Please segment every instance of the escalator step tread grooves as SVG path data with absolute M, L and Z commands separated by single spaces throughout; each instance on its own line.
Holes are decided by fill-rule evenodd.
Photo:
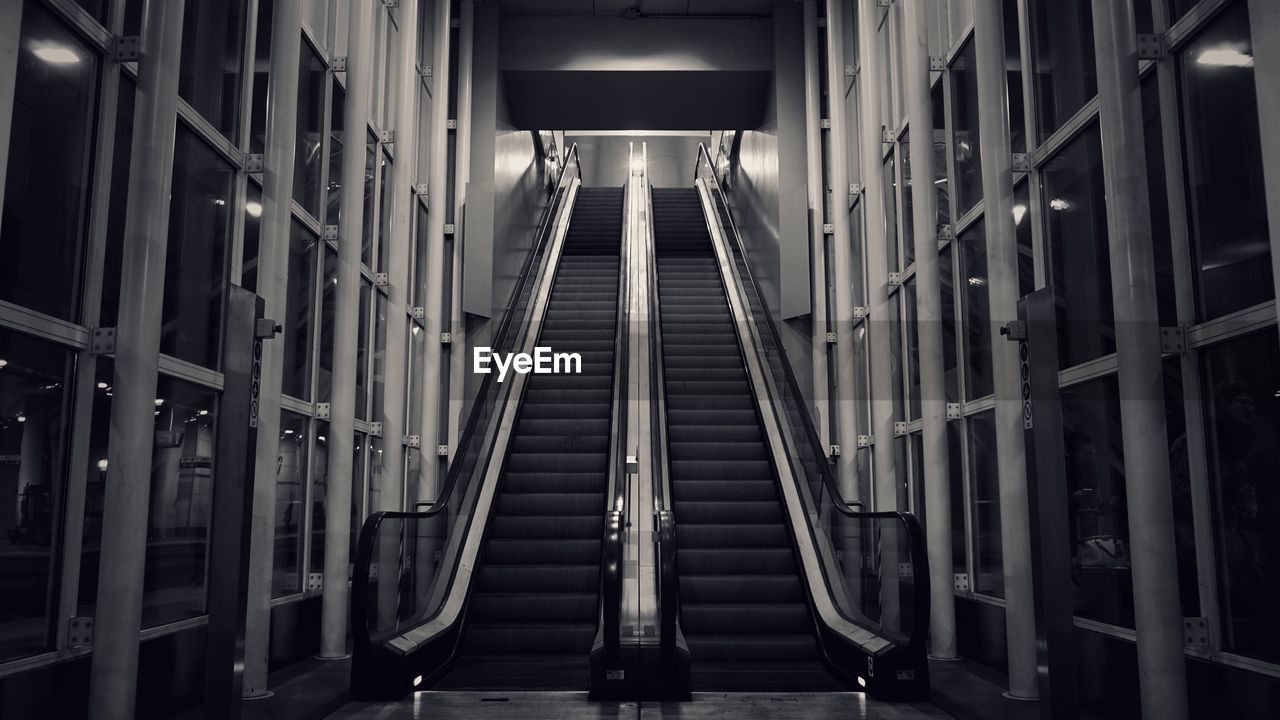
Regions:
M 529 375 L 523 402 L 517 417 L 485 544 L 475 573 L 459 650 L 450 672 L 437 684 L 437 688 L 486 690 L 505 689 L 580 690 L 586 687 L 590 652 L 599 610 L 600 562 L 609 456 L 618 271 L 623 218 L 623 188 L 583 188 L 579 189 L 538 343 L 558 351 L 579 353 L 583 356 L 582 374 Z
M 664 359 L 669 466 L 674 498 L 682 628 L 690 649 L 694 691 L 845 689 L 824 669 L 814 633 L 814 626 L 764 436 L 759 422 L 697 189 L 689 188 L 654 189 L 652 198 Z

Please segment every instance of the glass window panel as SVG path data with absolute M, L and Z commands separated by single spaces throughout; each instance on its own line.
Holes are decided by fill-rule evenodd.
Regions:
M 899 152 L 901 160 L 902 192 L 902 208 L 901 213 L 903 230 L 902 235 L 903 250 L 901 268 L 905 269 L 913 264 L 915 260 L 915 248 L 913 206 L 909 133 L 903 135 L 899 145 Z
M 429 222 L 426 208 L 420 203 L 415 203 L 415 224 L 414 229 L 415 239 L 413 249 L 413 278 L 411 284 L 411 305 L 425 307 L 427 295 L 426 283 L 427 273 L 427 253 L 429 233 Z
M 432 107 L 432 98 L 425 90 L 420 88 L 417 92 L 418 98 L 418 114 L 417 127 L 418 137 L 422 139 L 417 144 L 417 166 L 416 177 L 422 178 L 430 176 L 430 156 L 432 143 L 425 139 L 431 137 Z
M 1175 544 L 1179 583 L 1179 593 L 1184 616 L 1199 616 L 1200 611 L 1194 515 L 1185 416 L 1185 398 L 1183 390 L 1181 362 L 1177 355 L 1163 360 L 1163 381 L 1167 438 L 1169 442 L 1169 458 L 1174 520 Z
M 1091 7 L 1090 2 L 1062 2 L 1058 0 L 1029 0 L 1028 6 L 1032 19 L 1032 65 L 1038 114 L 1037 122 L 1040 141 L 1051 135 L 1097 94 L 1097 89 Z
M 950 508 L 952 573 L 967 573 L 967 555 L 964 488 L 964 466 L 962 424 L 957 422 L 947 422 L 946 433 L 948 449 L 949 498 Z
M 227 275 L 227 249 L 230 243 L 235 175 L 233 168 L 192 132 L 179 123 L 175 146 L 164 291 L 164 321 L 160 352 L 211 368 L 218 368 L 223 288 Z
M 303 591 L 301 565 L 303 528 L 305 524 L 305 500 L 307 469 L 307 418 L 287 411 L 282 411 L 275 478 L 274 540 L 272 597 L 281 597 Z
M 1154 22 L 1152 12 L 1152 0 L 1134 0 L 1135 27 L 1138 34 L 1150 34 L 1154 32 Z
M 261 200 L 261 192 L 256 183 L 251 181 L 247 185 L 246 201 L 243 218 L 245 225 L 243 240 L 243 249 L 240 286 L 252 292 L 257 292 L 258 269 L 260 254 L 261 217 L 263 208 Z
M 964 320 L 966 359 L 965 367 L 966 399 L 971 400 L 993 394 L 991 333 L 985 229 L 985 220 L 980 219 L 959 236 L 957 245 L 960 249 L 961 271 L 964 282 Z
M 952 82 L 952 149 L 956 175 L 957 213 L 962 215 L 982 198 L 981 162 L 979 140 L 978 105 L 976 65 L 976 51 L 974 40 L 969 39 L 951 66 L 949 75 Z
M 287 284 L 287 302 L 283 334 L 279 340 L 283 345 L 284 353 L 282 387 L 282 393 L 306 400 L 310 399 L 310 379 L 311 313 L 313 301 L 313 281 L 318 241 L 305 226 L 295 220 L 292 224 L 289 242 L 289 252 Z
M 368 420 L 369 378 L 370 337 L 369 333 L 370 323 L 370 309 L 372 285 L 366 281 L 362 281 L 359 290 L 359 306 L 356 357 L 356 383 L 355 406 L 356 419 Z
M 946 402 L 959 402 L 959 374 L 956 319 L 956 295 L 954 283 L 954 273 L 952 253 L 955 244 L 949 244 L 939 252 L 939 260 L 943 347 L 943 362 Z
M 913 276 L 903 285 L 903 311 L 905 330 L 908 400 L 907 420 L 921 417 L 920 376 L 920 357 L 918 340 L 917 299 L 915 276 Z
M 218 402 L 216 391 L 162 376 L 158 380 L 155 416 L 155 441 L 152 463 L 142 621 L 145 628 L 205 613 L 208 545 L 214 483 Z
M 1201 0 L 1168 0 L 1170 11 L 1170 23 L 1171 25 L 1177 21 Z
M 1149 73 L 1142 83 L 1141 89 L 1144 120 L 1144 134 L 1155 272 L 1159 323 L 1167 327 L 1178 325 L 1176 309 L 1176 300 L 1172 243 L 1163 147 L 1162 118 L 1156 73 Z
M 97 92 L 98 58 L 42 2 L 27 0 L 24 4 L 16 54 L 11 130 L 0 234 L 0 299 L 66 320 L 78 320 L 81 279 Z
M 853 357 L 856 396 L 867 397 L 869 393 L 869 367 L 866 322 L 855 326 L 853 333 Z M 856 477 L 857 489 L 857 498 L 865 499 L 872 497 L 871 482 L 871 448 L 862 448 L 857 451 L 855 462 L 857 469 Z M 858 434 L 870 434 L 870 403 L 857 403 L 855 410 L 855 422 Z
M 423 458 L 420 448 L 406 447 L 404 459 L 405 465 L 405 492 L 406 504 L 410 506 L 419 501 L 428 501 L 431 499 L 423 496 L 424 490 L 422 486 Z
M 897 436 L 893 440 L 895 468 L 896 496 L 893 500 L 895 508 L 903 512 L 911 512 L 911 505 L 912 501 L 908 460 L 909 445 L 907 436 Z
M 123 257 L 123 239 L 126 214 L 135 95 L 134 83 L 127 76 L 122 76 L 118 96 L 116 128 L 113 151 L 110 194 L 99 322 L 101 327 L 112 327 L 117 324 L 118 308 Z
M 253 81 L 253 95 L 250 113 L 250 153 L 265 153 L 266 116 L 269 81 L 270 55 L 274 2 L 258 2 L 257 13 Z
M 1275 478 L 1280 462 L 1280 340 L 1274 328 L 1218 344 L 1203 352 L 1204 391 L 1209 451 L 1209 467 L 1215 519 L 1215 539 L 1219 560 L 1220 603 L 1223 649 L 1272 662 L 1280 661 L 1280 619 L 1275 611 L 1275 600 L 1280 594 L 1280 510 L 1280 487 Z
M 865 263 L 863 209 L 863 202 L 858 202 L 850 211 L 849 216 L 850 260 L 851 268 L 850 279 L 854 305 L 865 305 L 866 299 L 864 261 Z
M 330 138 L 330 158 L 328 171 L 326 223 L 330 225 L 336 225 L 340 223 L 341 210 L 343 153 L 344 145 L 344 126 L 343 109 L 345 102 L 345 95 L 335 79 L 333 85 L 330 106 L 331 117 Z
M 882 237 L 886 247 L 887 271 L 898 271 L 899 263 L 897 203 L 897 185 L 895 156 L 891 153 L 884 162 L 883 169 L 883 192 L 885 223 L 885 231 Z
M 110 425 L 114 376 L 114 365 L 110 357 L 98 357 L 95 369 L 95 387 L 92 404 L 89 440 L 89 449 L 85 470 L 86 485 L 85 490 L 84 525 L 81 550 L 77 605 L 80 616 L 93 616 L 96 603 L 98 581 L 105 492 L 107 478 Z
M 907 436 L 911 467 L 910 503 L 909 510 L 915 516 L 923 528 L 927 521 L 925 503 L 925 475 L 923 455 L 923 441 L 922 434 L 918 432 Z
M 371 413 L 370 420 L 376 422 L 384 422 L 384 402 L 385 376 L 387 364 L 386 347 L 388 300 L 387 296 L 380 292 L 375 292 L 375 308 L 372 369 L 372 388 Z
M 369 439 L 369 459 L 367 499 L 365 511 L 366 520 L 370 514 L 393 507 L 394 498 L 387 498 L 387 504 L 385 504 L 381 496 L 383 484 L 384 443 L 383 438 L 374 436 Z
M 323 60 L 312 48 L 310 44 L 304 40 L 301 47 L 301 57 L 298 76 L 298 99 L 297 132 L 292 197 L 305 209 L 314 216 L 319 217 L 322 198 L 321 185 L 325 92 L 327 74 Z
M 351 484 L 348 561 L 348 577 L 350 577 L 353 567 L 360 530 L 365 516 L 363 506 L 365 495 L 365 461 L 367 450 L 367 437 L 364 433 L 356 432 L 354 436 L 354 443 L 352 463 L 352 480 Z
M 408 363 L 408 400 L 406 404 L 407 416 L 406 421 L 407 435 L 419 434 L 421 422 L 421 387 L 423 372 L 422 368 L 425 357 L 425 330 L 418 320 L 410 320 L 410 343 Z
M 1068 503 L 1072 566 L 1072 591 L 1075 616 L 1124 627 L 1133 627 L 1133 601 L 1123 452 L 1118 387 L 1115 375 L 1065 388 L 1061 392 Z
M 390 178 L 391 162 L 384 152 L 380 159 L 378 201 L 378 221 L 376 257 L 377 272 L 387 272 L 388 241 L 390 236 L 391 211 L 393 203 L 389 201 L 390 189 Z
M 1019 183 L 1015 191 L 1013 218 L 1015 225 L 1015 237 L 1018 253 L 1018 291 L 1020 296 L 1024 296 L 1035 290 L 1033 238 L 1029 213 L 1029 182 Z
M 1247 3 L 1235 2 L 1214 19 L 1180 54 L 1188 197 L 1191 214 L 1198 303 L 1201 321 L 1270 300 L 1275 296 L 1265 195 L 1254 66 Z
M 889 332 L 889 354 L 890 372 L 893 403 L 893 419 L 898 420 L 904 420 L 903 396 L 904 392 L 903 359 L 901 312 L 899 304 L 901 297 L 891 296 L 886 306 L 888 316 L 886 320 Z
M 970 416 L 967 421 L 970 465 L 970 484 L 972 503 L 974 565 L 976 576 L 970 584 L 976 592 L 1003 598 L 1003 576 L 999 492 L 998 482 L 999 468 L 996 450 L 996 436 L 993 410 Z
M 74 379 L 75 355 L 62 347 L 13 332 L 0 330 L 0 527 L 0 588 L 0 661 L 32 654 L 51 648 L 51 616 L 55 614 L 56 565 L 54 561 L 60 522 L 70 418 L 67 389 Z
M 1006 79 L 1011 140 L 1011 151 L 1017 153 L 1026 151 L 1024 104 L 1021 67 L 1021 56 L 1017 4 L 1017 0 L 1002 0 L 1002 11 L 1005 51 Z
M 399 95 L 395 91 L 398 74 L 399 30 L 388 8 L 388 21 L 386 25 L 386 38 L 383 45 L 384 59 L 383 85 L 381 111 L 381 127 L 388 129 L 394 128 L 395 120 L 395 98 Z
M 220 132 L 233 142 L 237 141 L 244 32 L 245 0 L 224 0 L 220 2 L 186 0 L 179 77 L 179 95 Z
M 934 86 L 931 94 L 932 140 L 935 174 L 934 179 L 937 221 L 937 228 L 951 224 L 950 201 L 945 119 L 946 115 L 945 101 L 943 84 L 940 82 Z M 940 231 L 936 237 L 942 237 Z
M 311 508 L 310 550 L 309 573 L 320 573 L 324 572 L 326 505 L 326 496 L 329 473 L 328 441 L 329 423 L 324 421 L 315 421 L 316 435 L 312 453 L 310 501 Z
M 1045 166 L 1043 172 L 1044 198 L 1051 276 L 1057 297 L 1060 368 L 1066 368 L 1112 353 L 1115 348 L 1101 145 L 1098 128 L 1095 123 L 1069 144 Z
M 365 266 L 372 267 L 373 263 L 374 228 L 375 178 L 378 168 L 377 139 L 370 134 L 367 139 L 365 158 L 365 172 L 362 227 L 361 240 L 361 261 Z

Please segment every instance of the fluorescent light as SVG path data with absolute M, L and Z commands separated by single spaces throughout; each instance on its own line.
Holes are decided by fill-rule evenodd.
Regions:
M 263 210 L 261 203 L 254 201 L 248 201 L 246 204 L 246 210 L 247 214 L 254 218 L 258 218 L 261 217 Z
M 1211 48 L 1202 51 L 1196 58 L 1196 62 L 1201 65 L 1211 66 L 1244 68 L 1254 66 L 1254 60 L 1253 56 L 1232 48 Z
M 1013 217 L 1015 221 L 1015 225 L 1020 225 L 1027 211 L 1027 206 L 1024 204 L 1017 204 L 1013 206 Z
M 46 63 L 52 65 L 71 65 L 80 63 L 80 57 L 73 51 L 65 47 L 54 45 L 46 45 L 46 46 L 38 48 L 33 51 L 36 57 Z

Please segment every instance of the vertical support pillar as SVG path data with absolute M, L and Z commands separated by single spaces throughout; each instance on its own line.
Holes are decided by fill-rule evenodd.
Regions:
M 812 396 L 819 418 L 816 424 L 824 445 L 830 445 L 828 358 L 829 350 L 826 338 L 828 323 L 825 235 L 823 228 L 826 204 L 822 169 L 820 60 L 821 52 L 817 23 L 817 0 L 805 0 L 803 6 L 807 195 L 809 210 L 811 312 Z M 834 208 L 843 209 L 839 204 L 833 202 Z
M 404 433 L 407 372 L 408 318 L 408 290 L 411 280 L 410 248 L 414 240 L 413 222 L 417 209 L 417 200 L 411 189 L 417 177 L 417 111 L 420 83 L 417 71 L 420 0 L 407 0 L 401 4 L 399 16 L 399 55 L 387 71 L 397 73 L 394 127 L 396 131 L 395 158 L 390 178 L 392 207 L 388 247 L 389 286 L 385 341 L 383 417 L 377 419 L 383 423 L 383 447 L 380 506 L 369 511 L 400 511 L 404 502 L 403 454 L 400 444 Z
M 274 6 L 267 97 L 267 116 L 262 198 L 263 211 L 259 261 L 259 293 L 265 301 L 264 315 L 284 324 L 294 321 L 287 313 L 288 263 L 293 177 L 296 150 L 298 87 L 302 19 L 300 0 L 277 0 Z M 264 697 L 268 691 L 268 663 L 271 595 L 274 566 L 274 539 L 281 411 L 281 394 L 285 345 L 283 341 L 264 343 L 257 440 L 255 449 L 257 482 L 254 493 L 251 548 L 252 557 L 248 589 L 249 602 L 246 625 L 243 691 L 246 698 Z
M 867 273 L 868 333 L 871 398 L 871 433 L 876 439 L 873 448 L 874 510 L 881 511 L 897 509 L 897 471 L 893 449 L 894 440 L 893 393 L 897 391 L 892 384 L 888 283 L 888 244 L 896 241 L 896 228 L 885 228 L 884 193 L 881 164 L 883 155 L 880 85 L 889 75 L 875 51 L 879 9 L 874 0 L 860 0 L 858 4 L 859 60 L 860 72 L 858 80 L 861 111 L 862 172 L 864 187 L 863 203 L 865 223 L 864 242 Z M 837 18 L 833 16 L 828 19 L 828 32 L 832 32 L 831 25 Z M 830 2 L 829 7 L 840 5 Z
M 1188 717 L 1182 626 L 1167 437 L 1153 247 L 1134 14 L 1130 1 L 1092 0 L 1102 142 L 1108 153 L 1103 165 L 1116 343 L 1134 600 L 1140 694 L 1143 716 L 1180 720 Z
M 321 628 L 321 659 L 345 658 L 349 598 L 348 575 L 351 494 L 352 490 L 357 344 L 363 340 L 358 337 L 361 237 L 363 222 L 363 192 L 352 191 L 364 187 L 364 163 L 348 161 L 343 163 L 341 184 L 349 190 L 342 194 L 339 232 L 331 413 L 328 447 L 328 478 L 325 501 L 325 546 Z M 349 138 L 356 138 L 357 142 L 348 142 L 346 147 L 355 149 L 354 157 L 362 157 L 367 138 L 372 72 L 372 12 L 382 12 L 382 7 L 354 1 L 350 3 L 346 103 L 344 107 L 344 127 Z
M 834 373 L 836 377 L 837 423 L 839 442 L 843 450 L 838 460 L 838 475 L 846 500 L 867 501 L 859 496 L 856 460 L 857 438 L 855 395 L 857 385 L 854 367 L 852 267 L 849 216 L 843 203 L 833 203 L 833 224 L 832 259 L 835 265 L 836 301 L 833 324 L 837 333 L 836 366 Z M 836 87 L 836 79 L 844 77 L 844 3 L 829 1 L 826 5 L 827 62 L 830 99 L 828 110 L 830 123 L 829 146 L 829 178 L 831 186 L 838 189 L 848 187 L 846 139 L 854 131 L 844 113 L 844 105 L 831 89 Z M 866 80 L 868 76 L 865 72 L 861 80 Z M 864 93 L 866 86 L 859 83 Z
M 464 251 L 467 193 L 470 175 L 472 82 L 474 61 L 475 0 L 459 0 L 460 15 L 457 90 L 457 118 L 455 182 L 454 193 L 455 201 L 452 274 L 451 326 L 449 401 L 449 444 L 451 456 L 456 451 L 465 419 L 465 398 L 467 393 L 466 328 L 462 290 L 464 279 L 462 255 Z
M 1028 500 L 1017 344 L 1008 342 L 992 342 L 999 492 L 1009 681 L 1008 696 L 1030 700 L 1038 696 Z M 1013 200 L 1011 133 L 1009 122 L 1002 8 L 997 0 L 976 0 L 974 14 L 979 116 L 979 130 L 987 252 L 990 323 L 993 330 L 1017 319 L 1018 277 L 1016 237 L 1012 216 Z
M 439 440 L 441 385 L 440 373 L 442 350 L 440 336 L 444 325 L 443 300 L 445 249 L 444 228 L 448 210 L 448 131 L 449 107 L 447 102 L 451 35 L 450 26 L 450 3 L 446 0 L 434 0 L 434 71 L 431 81 L 433 100 L 431 107 L 430 137 L 428 230 L 427 245 L 427 270 L 425 316 L 425 355 L 421 383 L 422 401 L 420 407 L 420 448 L 421 458 L 416 497 L 410 496 L 408 502 L 429 501 L 435 498 L 439 462 L 435 455 L 435 448 Z
M 1275 40 L 1280 31 L 1280 4 L 1270 0 L 1249 0 L 1248 5 L 1255 67 L 1254 71 L 1260 127 L 1264 129 L 1261 136 L 1261 143 L 1267 211 L 1269 226 L 1271 257 L 1275 287 L 1280 288 L 1280 137 L 1266 130 L 1280 125 L 1280 45 Z M 1280 312 L 1280 303 L 1276 303 L 1277 312 Z
M 178 84 L 184 3 L 148 2 L 143 23 L 143 54 L 139 66 L 123 248 L 122 274 L 108 459 L 114 478 L 133 478 L 132 482 L 108 483 L 105 491 L 94 652 L 92 656 L 89 705 L 99 718 L 124 720 L 135 717 L 138 657 L 153 451 L 155 401 L 161 331 L 174 146 L 176 135 Z
M 2 206 L 7 176 L 8 159 L 16 83 L 16 77 L 20 47 L 23 6 L 23 2 L 8 2 L 0 6 L 0 108 L 7 108 L 0 115 L 0 208 Z
M 932 149 L 932 122 L 927 15 L 922 0 L 904 0 L 904 77 L 909 123 L 917 151 L 910 158 L 911 177 L 918 179 L 912 186 L 914 240 L 917 290 L 916 307 L 918 331 L 923 463 L 927 550 L 930 573 L 931 622 L 930 627 L 931 656 L 941 659 L 956 659 L 954 596 L 951 537 L 950 472 L 946 425 L 945 373 L 943 364 L 942 309 L 937 228 L 935 178 L 935 156 Z

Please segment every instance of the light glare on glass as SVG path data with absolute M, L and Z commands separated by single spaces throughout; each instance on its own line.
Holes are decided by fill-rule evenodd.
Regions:
M 65 65 L 78 64 L 80 60 L 79 56 L 71 50 L 64 47 L 53 45 L 47 45 L 47 46 L 36 48 L 33 53 L 37 58 L 46 63 L 52 65 Z
M 1201 52 L 1196 59 L 1197 64 L 1210 66 L 1243 68 L 1248 67 L 1253 67 L 1254 63 L 1253 56 L 1232 48 L 1210 48 Z

